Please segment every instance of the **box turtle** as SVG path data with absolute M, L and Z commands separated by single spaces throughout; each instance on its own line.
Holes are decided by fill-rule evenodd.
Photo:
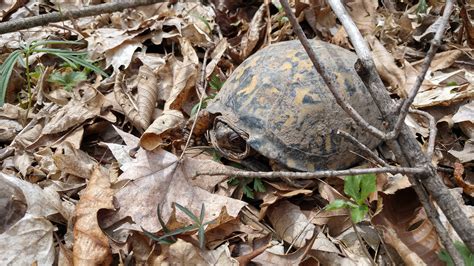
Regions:
M 352 119 L 340 108 L 310 60 L 299 41 L 287 41 L 271 45 L 257 52 L 242 63 L 230 76 L 214 100 L 208 104 L 207 111 L 216 116 L 213 127 L 209 133 L 211 141 L 215 148 L 231 160 L 242 160 L 253 150 L 290 168 L 301 171 L 311 171 L 327 169 L 342 169 L 350 167 L 360 161 L 358 149 L 336 132 L 340 129 L 349 133 L 370 148 L 376 147 L 380 141 L 358 127 Z M 312 40 L 311 44 L 316 53 L 322 60 L 324 67 L 335 76 L 341 92 L 353 107 L 370 123 L 381 129 L 381 116 L 364 84 L 354 69 L 357 57 L 354 53 L 337 46 L 320 41 Z

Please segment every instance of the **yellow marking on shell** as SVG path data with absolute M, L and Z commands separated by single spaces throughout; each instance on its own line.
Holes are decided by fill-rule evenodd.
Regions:
M 309 60 L 300 60 L 298 64 L 298 69 L 302 70 L 305 69 L 310 69 L 314 67 L 311 61 Z
M 288 159 L 286 162 L 286 165 L 290 168 L 295 168 L 296 166 L 296 161 L 292 159 Z
M 326 153 L 327 153 L 331 152 L 332 148 L 331 135 L 329 134 L 325 136 L 325 149 Z
M 314 163 L 307 163 L 306 166 L 307 171 L 310 172 L 316 171 L 316 169 Z
M 303 73 L 297 72 L 299 73 L 295 73 L 293 76 L 293 80 L 297 81 L 298 80 L 303 80 L 305 77 L 305 73 Z
M 246 87 L 242 89 L 237 92 L 238 95 L 243 95 L 243 94 L 247 95 L 253 92 L 257 87 L 257 80 L 255 76 L 253 76 L 250 82 Z
M 244 68 L 237 68 L 234 72 L 233 74 L 235 75 L 234 78 L 235 80 L 239 80 L 243 74 L 244 72 Z
M 309 88 L 300 88 L 296 90 L 296 95 L 294 100 L 294 104 L 297 106 L 301 105 L 303 104 L 303 100 L 306 95 L 307 95 L 310 90 Z
M 280 68 L 283 72 L 284 71 L 291 70 L 292 66 L 293 65 L 289 62 L 286 62 L 282 64 Z

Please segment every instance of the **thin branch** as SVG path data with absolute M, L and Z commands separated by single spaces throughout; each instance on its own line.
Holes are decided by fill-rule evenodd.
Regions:
M 11 20 L 6 22 L 0 23 L 0 34 L 8 33 L 31 28 L 38 26 L 43 26 L 49 23 L 51 23 L 69 20 L 73 18 L 78 18 L 98 15 L 106 13 L 111 13 L 124 10 L 124 9 L 164 2 L 164 0 L 136 0 L 134 1 L 128 1 L 116 3 L 109 3 L 91 6 L 84 7 L 80 9 L 69 10 L 60 12 L 57 12 L 20 19 Z
M 424 185 L 438 204 L 458 234 L 471 251 L 474 251 L 474 238 L 471 233 L 474 229 L 473 224 L 469 221 L 467 217 L 441 180 L 437 174 L 435 168 L 427 159 L 421 150 L 419 144 L 407 127 L 402 125 L 400 133 L 397 139 L 387 140 L 387 143 L 394 153 L 397 159 L 402 166 L 423 166 L 431 172 L 428 176 L 413 176 L 409 175 L 410 181 L 413 184 L 416 191 L 424 208 L 428 211 L 432 207 L 424 202 L 429 202 L 429 197 L 422 192 Z M 389 96 L 376 70 L 374 62 L 372 58 L 366 42 L 342 4 L 339 0 L 328 0 L 328 2 L 334 12 L 343 25 L 359 57 L 367 75 L 361 77 L 366 85 L 371 95 L 383 116 L 390 125 L 396 125 L 398 111 L 395 105 Z M 462 263 L 462 259 L 453 244 L 445 228 L 435 226 L 442 242 L 456 263 Z M 440 223 L 438 215 L 429 217 L 431 222 L 435 225 Z M 418 178 L 423 179 L 424 183 L 422 185 Z
M 296 18 L 292 11 L 290 6 L 287 0 L 280 0 L 280 4 L 281 3 L 289 20 L 292 25 L 293 29 L 307 53 L 309 57 L 317 71 L 323 79 L 336 101 L 339 106 L 360 126 L 376 137 L 380 139 L 384 139 L 386 134 L 370 124 L 347 102 L 337 88 L 337 83 L 336 76 L 325 69 L 324 65 L 316 55 L 311 46 Z
M 420 74 L 417 77 L 414 85 L 410 92 L 409 97 L 403 102 L 398 119 L 392 131 L 387 134 L 388 138 L 392 139 L 396 138 L 399 134 L 402 126 L 408 113 L 409 109 L 415 98 L 420 88 L 436 52 L 439 47 L 451 13 L 453 9 L 453 0 L 447 0 L 444 9 L 443 15 L 441 19 L 440 23 L 433 39 L 429 50 L 424 60 Z
M 263 172 L 244 171 L 236 170 L 219 170 L 199 171 L 195 173 L 194 177 L 202 175 L 208 175 L 212 176 L 217 175 L 223 175 L 235 177 L 262 178 L 267 179 L 279 179 L 283 177 L 285 178 L 298 179 L 313 179 L 336 176 L 340 176 L 357 175 L 375 173 L 390 173 L 394 174 L 398 173 L 407 174 L 428 174 L 427 169 L 423 168 L 395 167 L 382 167 L 380 168 L 352 169 L 344 170 L 331 170 L 311 172 L 295 172 L 285 171 Z
M 378 163 L 382 166 L 387 167 L 389 167 L 389 164 L 386 162 L 370 149 L 365 145 L 352 136 L 348 133 L 344 131 L 338 129 L 337 134 L 341 135 L 347 139 L 356 146 L 363 151 Z
M 429 137 L 428 146 L 427 150 L 426 155 L 429 161 L 431 162 L 434 151 L 435 145 L 435 141 L 437 133 L 436 121 L 434 117 L 430 114 L 427 112 L 419 110 L 410 110 L 411 113 L 413 113 L 421 115 L 425 117 L 429 120 Z

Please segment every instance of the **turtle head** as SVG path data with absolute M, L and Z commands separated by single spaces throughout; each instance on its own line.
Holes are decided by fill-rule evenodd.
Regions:
M 246 141 L 248 138 L 248 134 L 243 131 L 231 122 L 220 116 L 219 116 L 214 120 L 214 124 L 213 129 L 209 131 L 209 135 L 211 143 L 214 147 L 217 150 L 225 157 L 230 160 L 235 161 L 239 161 L 245 158 L 249 155 L 250 148 Z

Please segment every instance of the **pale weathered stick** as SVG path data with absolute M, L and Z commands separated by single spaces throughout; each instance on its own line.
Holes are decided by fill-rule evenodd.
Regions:
M 69 10 L 61 12 L 57 12 L 20 19 L 11 20 L 6 22 L 0 23 L 0 34 L 8 33 L 31 28 L 38 26 L 43 26 L 49 23 L 64 21 L 69 20 L 72 18 L 78 18 L 98 15 L 106 13 L 110 13 L 124 10 L 124 9 L 164 2 L 164 0 L 137 0 L 133 1 L 128 1 L 116 3 L 109 3 L 85 7 L 77 10 Z
M 279 179 L 282 177 L 296 179 L 313 179 L 336 176 L 340 176 L 357 175 L 375 173 L 390 173 L 395 174 L 399 173 L 406 174 L 426 174 L 428 169 L 420 168 L 392 167 L 382 167 L 380 168 L 350 169 L 346 170 L 331 170 L 311 172 L 292 172 L 284 171 L 262 172 L 231 170 L 213 170 L 196 172 L 195 176 L 204 175 L 223 175 L 235 177 L 263 178 L 268 179 Z
M 440 223 L 438 218 L 430 215 L 429 206 L 424 204 L 424 202 L 429 202 L 429 198 L 421 199 L 423 197 L 427 197 L 424 192 L 419 179 L 423 180 L 423 185 L 427 188 L 457 232 L 471 251 L 474 250 L 474 236 L 470 232 L 474 231 L 473 224 L 469 222 L 468 218 L 454 198 L 436 173 L 436 169 L 427 159 L 421 150 L 420 146 L 407 127 L 404 124 L 397 140 L 387 142 L 398 159 L 403 166 L 418 166 L 422 165 L 431 171 L 428 176 L 417 175 L 414 177 L 409 175 L 410 180 L 425 209 L 427 209 L 428 216 L 437 230 L 440 237 L 448 251 L 453 256 L 455 262 L 463 262 L 455 249 L 449 236 L 444 228 L 437 228 Z M 374 100 L 387 122 L 391 125 L 395 125 L 398 117 L 397 110 L 385 89 L 384 85 L 376 71 L 375 66 L 369 50 L 365 41 L 340 1 L 334 0 L 327 0 L 346 30 L 355 48 L 367 75 L 362 77 L 366 84 Z

